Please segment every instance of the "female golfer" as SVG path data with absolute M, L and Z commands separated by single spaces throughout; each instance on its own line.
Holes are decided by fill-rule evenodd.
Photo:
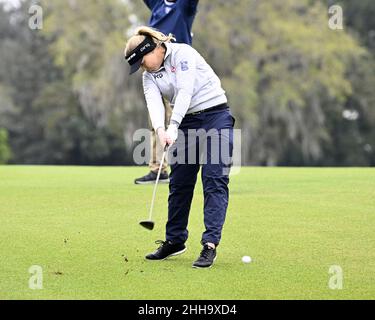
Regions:
M 204 223 L 206 228 L 201 241 L 203 248 L 198 259 L 192 265 L 196 268 L 211 267 L 216 257 L 216 248 L 220 242 L 228 204 L 228 193 L 229 173 L 233 144 L 233 130 L 234 120 L 227 104 L 227 99 L 218 77 L 197 51 L 188 45 L 169 42 L 174 38 L 149 27 L 140 27 L 128 41 L 125 50 L 125 57 L 130 66 L 130 74 L 136 72 L 141 66 L 144 71 L 143 76 L 144 93 L 152 124 L 163 146 L 169 145 L 169 161 L 174 160 L 171 166 L 168 206 L 168 220 L 166 226 L 166 241 L 156 241 L 161 246 L 155 251 L 145 257 L 150 260 L 160 260 L 183 253 L 186 249 L 185 244 L 188 237 L 188 218 L 198 172 L 202 164 L 202 180 L 204 192 Z M 163 97 L 169 101 L 173 108 L 171 119 L 166 131 L 164 127 L 164 114 Z

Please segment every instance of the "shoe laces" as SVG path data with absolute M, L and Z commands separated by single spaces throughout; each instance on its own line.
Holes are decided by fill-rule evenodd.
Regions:
M 204 246 L 203 250 L 201 252 L 200 256 L 206 259 L 208 259 L 211 252 L 213 252 L 214 249 L 209 247 L 210 246 Z
M 150 171 L 147 176 L 147 177 L 154 178 L 156 175 L 157 177 L 157 171 L 156 173 L 152 171 Z
M 159 249 L 168 243 L 167 241 L 159 240 L 155 241 L 155 244 L 159 245 Z

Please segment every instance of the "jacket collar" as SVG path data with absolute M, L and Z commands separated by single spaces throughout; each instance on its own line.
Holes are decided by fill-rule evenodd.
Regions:
M 164 68 L 165 70 L 165 63 L 166 59 L 170 56 L 172 50 L 170 44 L 171 43 L 164 43 L 165 47 L 166 47 L 166 51 L 165 53 L 163 65 L 156 71 L 152 72 L 153 73 L 157 73 L 163 70 Z
M 166 47 L 166 51 L 165 55 L 164 60 L 165 61 L 171 53 L 172 50 L 171 49 L 170 43 L 164 43 L 165 47 Z

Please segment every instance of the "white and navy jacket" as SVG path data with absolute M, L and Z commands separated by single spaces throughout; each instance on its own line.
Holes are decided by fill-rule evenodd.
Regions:
M 180 124 L 185 115 L 213 107 L 222 104 L 227 103 L 227 99 L 219 78 L 198 52 L 187 44 L 165 43 L 166 48 L 166 52 L 163 66 L 157 71 L 152 73 L 145 71 L 143 74 L 143 84 L 145 97 L 153 127 L 156 131 L 160 126 L 164 128 L 165 110 L 162 98 L 163 97 L 170 102 L 173 109 L 171 121 Z

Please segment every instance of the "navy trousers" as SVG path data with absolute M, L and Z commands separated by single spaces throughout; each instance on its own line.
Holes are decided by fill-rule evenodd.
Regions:
M 234 120 L 228 108 L 206 112 L 194 115 L 186 115 L 179 127 L 179 135 L 177 140 L 171 148 L 168 155 L 171 168 L 169 188 L 168 209 L 168 221 L 166 225 L 166 240 L 175 243 L 184 243 L 188 237 L 188 218 L 198 173 L 201 167 L 201 173 L 204 195 L 204 217 L 205 231 L 202 236 L 202 244 L 209 242 L 219 245 L 227 210 L 229 194 L 228 190 L 229 172 L 232 161 Z

